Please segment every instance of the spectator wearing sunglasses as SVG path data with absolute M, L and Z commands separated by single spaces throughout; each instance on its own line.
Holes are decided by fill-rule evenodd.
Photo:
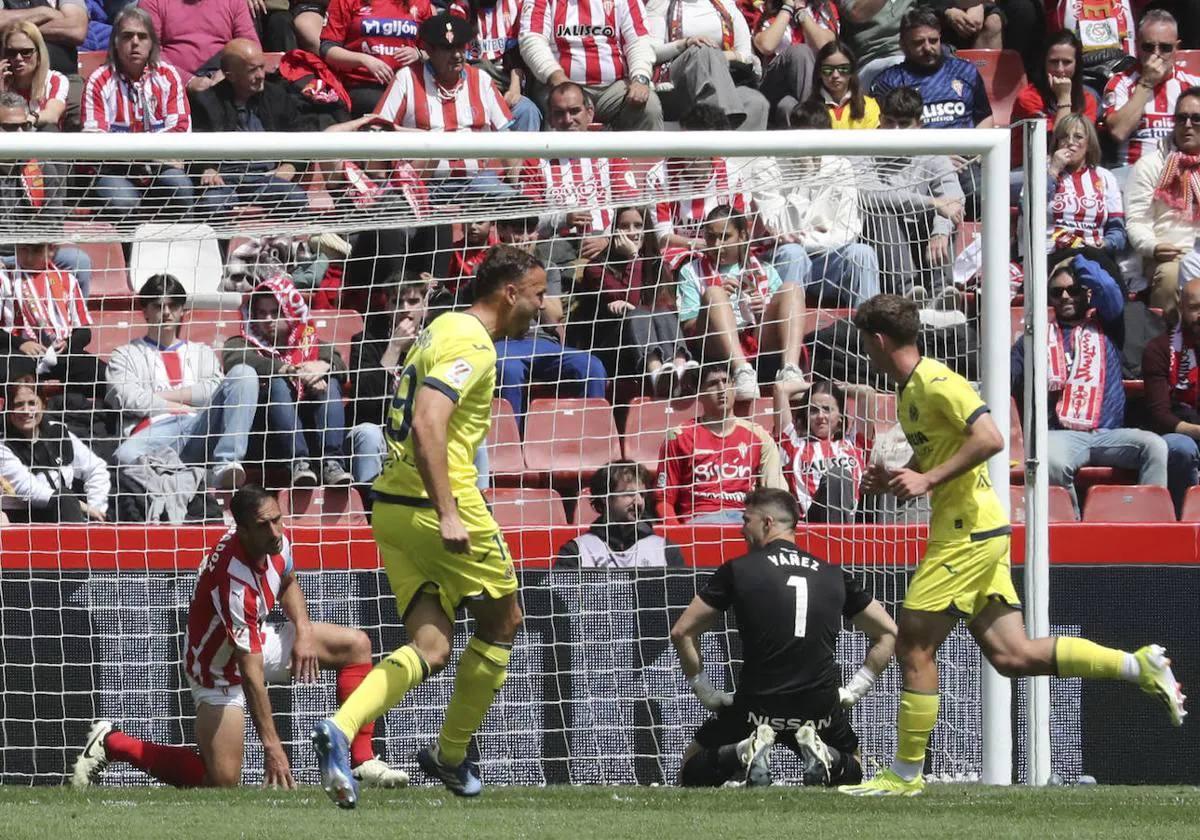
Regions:
M 876 99 L 864 93 L 858 74 L 857 58 L 850 48 L 837 39 L 826 44 L 817 52 L 815 69 L 810 100 L 824 105 L 829 112 L 833 129 L 870 129 L 879 127 L 880 109 Z
M 1049 282 L 1049 295 L 1054 314 L 1048 337 L 1049 433 L 1047 443 L 1050 485 L 1066 487 L 1078 512 L 1079 506 L 1073 482 L 1079 469 L 1085 466 L 1110 466 L 1138 471 L 1138 484 L 1167 486 L 1167 444 L 1156 434 L 1138 429 L 1124 428 L 1125 403 L 1120 346 L 1123 339 L 1124 298 L 1115 280 L 1097 263 L 1078 255 L 1053 270 Z M 1024 342 L 1019 337 L 1012 348 L 1012 394 L 1020 401 L 1024 393 Z
M 1138 66 L 1114 75 L 1105 88 L 1101 117 L 1104 129 L 1118 145 L 1116 165 L 1131 166 L 1155 148 L 1162 139 L 1170 135 L 1173 123 L 1173 113 L 1180 95 L 1189 87 L 1200 85 L 1200 78 L 1187 73 L 1174 64 L 1179 43 L 1177 21 L 1167 11 L 1152 9 L 1144 15 L 1138 27 L 1137 46 Z
M 1161 307 L 1170 320 L 1177 312 L 1181 261 L 1200 239 L 1200 86 L 1194 86 L 1183 91 L 1176 101 L 1173 131 L 1168 139 L 1145 153 L 1134 166 L 1126 188 L 1127 231 L 1133 248 L 1142 256 L 1145 274 L 1151 275 L 1151 306 Z
M 69 84 L 66 76 L 50 68 L 47 47 L 37 27 L 31 21 L 18 21 L 0 33 L 0 90 L 18 93 L 27 103 L 34 127 L 41 130 L 59 130 L 66 111 Z

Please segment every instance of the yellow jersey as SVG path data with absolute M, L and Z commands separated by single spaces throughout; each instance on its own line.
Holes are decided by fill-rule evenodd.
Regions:
M 864 116 L 859 120 L 852 119 L 849 101 L 842 105 L 837 105 L 826 102 L 831 119 L 833 129 L 876 129 L 880 124 L 881 112 L 877 100 L 869 96 L 864 96 Z
M 964 443 L 966 430 L 989 409 L 968 382 L 941 362 L 923 356 L 909 378 L 898 390 L 897 411 L 901 427 L 914 452 L 918 468 L 925 473 L 948 460 Z M 1008 532 L 1009 524 L 988 476 L 986 464 L 980 464 L 954 479 L 934 488 L 931 498 L 932 515 L 928 540 L 950 542 L 985 538 Z
M 373 485 L 375 490 L 389 495 L 428 499 L 428 494 L 416 466 L 411 432 L 413 404 L 419 387 L 432 387 L 456 402 L 448 427 L 447 442 L 450 486 L 456 498 L 475 491 L 477 474 L 473 458 L 490 429 L 492 400 L 496 376 L 496 350 L 488 331 L 475 316 L 465 313 L 448 313 L 439 317 L 421 331 L 406 357 L 389 410 L 385 430 L 388 452 L 383 470 Z

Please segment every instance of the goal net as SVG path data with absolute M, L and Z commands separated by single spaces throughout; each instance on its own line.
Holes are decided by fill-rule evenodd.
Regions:
M 402 645 L 405 635 L 370 533 L 368 484 L 382 461 L 380 425 L 404 354 L 425 322 L 469 303 L 472 275 L 489 246 L 506 242 L 533 251 L 548 267 L 548 302 L 528 334 L 503 343 L 481 482 L 516 560 L 525 616 L 505 685 L 474 743 L 486 783 L 676 783 L 681 754 L 706 713 L 688 689 L 669 641 L 670 626 L 718 564 L 744 550 L 733 509 L 752 485 L 784 481 L 806 510 L 800 545 L 849 569 L 894 613 L 923 546 L 928 507 L 858 496 L 856 483 L 871 460 L 899 467 L 911 454 L 897 425 L 893 384 L 870 366 L 849 319 L 856 304 L 882 290 L 920 302 L 923 347 L 981 386 L 1002 428 L 1008 424 L 1008 205 L 996 184 L 1006 185 L 1008 133 L 987 131 L 620 135 L 222 135 L 102 139 L 39 138 L 38 159 L 0 137 L 0 180 L 26 190 L 0 213 L 6 327 L 13 345 L 4 370 L 8 458 L 24 463 L 31 480 L 5 485 L 0 529 L 1 781 L 56 784 L 65 775 L 93 719 L 107 718 L 132 735 L 170 743 L 195 743 L 183 637 L 198 564 L 226 527 L 230 463 L 279 494 L 312 618 L 365 629 L 377 654 Z M 1007 696 L 989 701 L 975 643 L 958 629 L 940 654 L 943 701 L 927 768 L 936 778 L 973 780 L 986 772 L 986 749 L 1008 761 Z M 377 751 L 390 763 L 413 770 L 415 750 L 436 735 L 453 683 L 450 672 L 425 682 L 377 727 Z M 318 684 L 272 687 L 274 713 L 299 781 L 318 779 L 306 734 L 337 705 L 329 673 Z M 893 755 L 900 676 L 894 664 L 852 713 L 867 770 Z M 732 621 L 704 638 L 706 670 L 718 685 L 735 688 L 742 649 Z M 724 412 L 740 419 L 722 428 L 736 443 L 702 458 L 693 419 L 719 429 Z M 629 486 L 642 490 L 643 507 L 630 516 L 668 539 L 592 524 L 627 516 Z M 861 665 L 867 640 L 843 631 L 836 656 L 846 679 Z M 172 295 L 174 277 L 188 298 L 179 323 L 164 321 L 162 299 Z M 997 459 L 992 478 L 1007 505 L 1011 452 Z M 261 780 L 261 751 L 249 736 L 245 779 Z M 140 772 L 114 766 L 104 783 L 145 784 Z M 29 445 L 34 411 L 57 449 Z M 780 749 L 775 773 L 795 780 L 799 763 Z M 468 622 L 458 621 L 455 647 L 466 644 Z

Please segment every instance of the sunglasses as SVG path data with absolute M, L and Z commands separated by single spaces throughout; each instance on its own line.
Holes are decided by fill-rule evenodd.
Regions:
M 0 131 L 6 132 L 25 131 L 28 127 L 28 123 L 26 122 L 13 123 L 5 122 L 0 122 Z
M 1086 291 L 1085 287 L 1078 285 L 1073 285 L 1066 287 L 1057 287 L 1049 290 L 1049 295 L 1053 300 L 1054 298 L 1067 297 L 1082 296 Z
M 1200 112 L 1179 112 L 1174 117 L 1176 124 L 1189 124 L 1195 126 L 1200 126 Z
M 850 75 L 852 69 L 850 64 L 842 64 L 838 65 L 821 65 L 821 74 L 826 77 L 832 76 L 835 72 L 844 75 Z
M 7 58 L 20 58 L 24 60 L 28 60 L 34 57 L 36 52 L 36 48 L 6 48 L 3 55 Z
M 1175 44 L 1171 43 L 1143 43 L 1139 46 L 1144 53 L 1148 53 L 1170 54 L 1175 50 Z

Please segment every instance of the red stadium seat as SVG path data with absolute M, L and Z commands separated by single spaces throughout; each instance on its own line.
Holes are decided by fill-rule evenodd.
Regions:
M 1083 505 L 1083 522 L 1163 523 L 1176 521 L 1173 504 L 1168 490 L 1164 487 L 1141 485 L 1122 486 L 1100 485 L 1091 488 Z
M 316 327 L 318 339 L 323 343 L 333 344 L 345 364 L 349 367 L 351 340 L 353 336 L 363 331 L 363 318 L 358 312 L 347 310 L 332 311 L 324 310 L 311 311 L 311 318 Z
M 204 343 L 218 350 L 228 337 L 240 334 L 242 319 L 239 309 L 195 309 L 186 312 L 183 321 L 181 337 L 187 340 Z
M 290 525 L 296 526 L 301 525 L 316 527 L 367 525 L 367 520 L 358 490 L 348 487 L 285 488 L 279 495 L 280 506 Z
M 1180 522 L 1200 522 L 1200 486 L 1193 486 L 1188 489 L 1180 518 Z
M 538 475 L 539 482 L 565 482 L 586 481 L 598 467 L 620 457 L 620 446 L 610 406 L 606 400 L 595 398 L 588 399 L 548 398 L 532 400 L 525 421 L 525 462 L 529 471 Z
M 85 83 L 92 73 L 106 62 L 107 58 L 107 52 L 102 50 L 86 51 L 80 50 L 77 55 L 78 65 L 80 75 Z
M 643 464 L 652 474 L 657 472 L 661 449 L 669 429 L 685 424 L 694 418 L 699 410 L 695 399 L 675 401 L 635 398 L 631 404 L 625 420 L 625 434 L 623 440 L 624 458 Z
M 599 515 L 592 505 L 591 500 L 592 498 L 589 490 L 585 488 L 581 493 L 577 500 L 573 520 L 573 524 L 580 527 L 585 527 L 589 526 L 599 518 Z
M 1193 75 L 1200 76 L 1200 50 L 1180 50 L 1175 53 L 1176 65 L 1183 68 L 1187 72 Z
M 484 492 L 485 499 L 489 502 L 493 516 L 502 529 L 512 530 L 535 527 L 565 526 L 567 522 L 563 501 L 558 492 L 551 488 L 493 488 Z
M 519 430 L 510 403 L 503 399 L 492 399 L 492 422 L 486 442 L 492 486 L 520 486 L 526 470 Z
M 854 311 L 850 309 L 831 309 L 810 307 L 805 310 L 804 326 L 803 333 L 806 336 L 839 320 L 849 318 Z
M 1053 486 L 1049 488 L 1049 515 L 1051 523 L 1064 522 L 1074 522 L 1078 521 L 1068 490 L 1064 487 Z M 1011 512 L 1011 521 L 1016 524 L 1024 524 L 1027 520 L 1025 508 L 1025 487 L 1013 486 L 1010 490 Z
M 93 322 L 91 340 L 87 347 L 90 352 L 106 360 L 116 348 L 129 343 L 145 335 L 145 321 L 140 311 L 113 311 L 104 310 L 91 313 Z
M 991 105 L 996 127 L 1009 127 L 1013 107 L 1018 94 L 1027 82 L 1021 57 L 1015 50 L 975 50 L 958 50 L 957 56 L 974 64 L 982 76 Z

